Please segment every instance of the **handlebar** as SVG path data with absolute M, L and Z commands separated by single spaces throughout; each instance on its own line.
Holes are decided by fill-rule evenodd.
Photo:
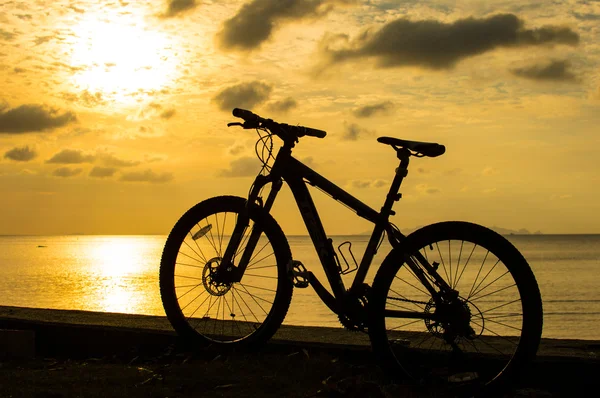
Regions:
M 293 126 L 286 124 L 276 122 L 270 119 L 266 119 L 259 116 L 248 110 L 238 108 L 234 108 L 232 114 L 236 117 L 240 118 L 244 120 L 244 124 L 236 123 L 229 123 L 227 126 L 240 125 L 244 128 L 253 128 L 264 127 L 268 129 L 273 133 L 277 135 L 285 141 L 288 139 L 292 139 L 296 142 L 299 137 L 306 136 L 310 136 L 319 138 L 323 138 L 327 135 L 325 131 L 302 126 Z
M 252 112 L 248 110 L 238 108 L 234 108 L 232 114 L 236 117 L 244 119 L 246 121 L 257 121 L 261 119 L 263 119 L 262 118 Z

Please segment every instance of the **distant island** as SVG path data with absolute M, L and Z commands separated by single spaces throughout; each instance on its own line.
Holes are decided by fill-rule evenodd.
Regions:
M 493 226 L 489 229 L 491 229 L 498 233 L 502 235 L 532 235 L 530 234 L 537 235 L 541 235 L 543 234 L 540 230 L 533 232 L 533 233 L 528 230 L 523 228 L 518 230 L 513 230 L 499 227 L 495 226 Z

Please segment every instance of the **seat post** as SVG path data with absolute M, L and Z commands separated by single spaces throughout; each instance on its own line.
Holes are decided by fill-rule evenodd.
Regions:
M 395 214 L 392 209 L 393 203 L 400 200 L 402 196 L 399 192 L 400 187 L 405 176 L 407 176 L 408 172 L 409 159 L 411 154 L 409 150 L 405 148 L 398 148 L 394 146 L 397 152 L 397 156 L 400 160 L 400 164 L 396 171 L 395 175 L 383 206 L 381 212 L 386 218 Z

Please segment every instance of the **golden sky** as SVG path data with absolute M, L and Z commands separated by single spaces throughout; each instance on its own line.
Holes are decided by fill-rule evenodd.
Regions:
M 254 0 L 86 1 L 1 1 L 0 7 L 0 234 L 166 234 L 181 214 L 198 201 L 219 194 L 245 195 L 260 164 L 254 154 L 255 132 L 227 127 L 233 107 L 242 107 L 279 121 L 327 130 L 326 139 L 302 138 L 294 155 L 377 210 L 381 205 L 398 162 L 392 149 L 375 141 L 380 136 L 439 142 L 448 148 L 443 157 L 413 160 L 393 222 L 406 229 L 441 220 L 468 220 L 490 226 L 550 233 L 600 233 L 600 1 L 536 1 Z M 329 234 L 369 232 L 369 225 L 316 191 L 315 199 Z M 288 191 L 281 194 L 273 212 L 287 234 L 306 233 Z

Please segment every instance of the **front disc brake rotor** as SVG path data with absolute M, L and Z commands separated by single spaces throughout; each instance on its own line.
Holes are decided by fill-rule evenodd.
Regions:
M 204 267 L 203 272 L 202 280 L 204 288 L 213 296 L 222 296 L 226 294 L 231 288 L 231 283 L 218 282 L 215 277 L 216 276 L 221 259 L 220 257 L 214 257 L 207 262 Z

